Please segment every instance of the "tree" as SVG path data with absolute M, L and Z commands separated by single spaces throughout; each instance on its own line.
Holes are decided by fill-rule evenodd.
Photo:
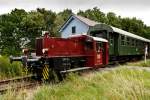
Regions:
M 67 9 L 63 10 L 63 11 L 58 13 L 57 15 L 62 17 L 60 18 L 63 19 L 65 21 L 68 19 L 71 14 L 73 14 L 72 11 L 73 10 Z
M 56 17 L 56 13 L 55 13 L 50 10 L 46 10 L 43 8 L 39 9 L 41 8 L 37 8 L 37 13 L 40 12 L 43 16 L 43 18 L 45 23 L 44 28 L 47 32 L 48 30 L 52 36 L 53 36 L 57 35 L 55 33 L 55 29 L 54 31 Z
M 55 26 L 54 30 L 55 28 L 55 33 L 57 33 L 57 36 L 60 36 L 60 33 L 58 31 L 65 22 L 66 20 L 67 22 L 67 20 L 71 15 L 72 13 L 73 15 L 72 10 L 68 9 L 67 9 L 63 10 L 63 11 L 58 13 L 55 21 Z
M 92 8 L 94 9 L 89 9 L 85 11 L 81 11 L 81 10 L 76 14 L 79 15 L 80 15 L 95 21 L 103 23 L 106 23 L 107 21 L 106 17 L 104 13 L 100 11 L 100 9 L 96 7 Z
M 1 15 L 0 25 L 1 27 L 0 31 L 1 35 L 1 50 L 2 54 L 17 54 L 18 51 L 20 51 L 20 43 L 21 31 L 20 33 L 21 25 L 21 20 L 22 20 L 24 16 L 26 16 L 27 13 L 22 9 L 15 9 L 9 14 Z
M 115 13 L 111 12 L 107 13 L 107 20 L 108 22 L 106 23 L 115 27 L 121 28 L 121 17 L 119 16 L 118 18 Z

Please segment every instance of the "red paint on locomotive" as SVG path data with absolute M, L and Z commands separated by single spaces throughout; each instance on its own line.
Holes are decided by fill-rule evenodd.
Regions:
M 48 34 L 45 34 L 44 37 L 37 39 L 36 46 L 36 52 L 37 56 L 41 56 L 49 58 L 62 57 L 84 57 L 86 58 L 86 62 L 85 66 L 92 67 L 101 67 L 99 66 L 104 65 L 108 64 L 108 42 L 106 41 L 100 41 L 94 40 L 94 38 L 90 36 L 84 35 L 73 36 L 69 38 L 63 38 L 49 37 Z M 38 45 L 40 44 L 41 46 Z M 43 50 L 43 54 L 42 52 Z M 41 42 L 43 43 L 40 43 Z

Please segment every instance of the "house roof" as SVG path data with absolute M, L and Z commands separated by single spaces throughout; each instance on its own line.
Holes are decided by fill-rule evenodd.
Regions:
M 81 21 L 89 26 L 94 26 L 98 24 L 100 24 L 100 23 L 89 19 L 78 15 L 72 15 Z
M 91 20 L 87 18 L 83 17 L 79 15 L 72 14 L 68 19 L 62 26 L 59 30 L 60 33 L 71 21 L 75 18 L 79 20 L 85 24 L 89 26 L 95 26 L 96 24 L 100 24 L 98 22 Z

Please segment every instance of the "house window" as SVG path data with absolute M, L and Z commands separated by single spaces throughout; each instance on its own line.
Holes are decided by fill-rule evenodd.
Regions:
M 76 32 L 76 27 L 74 25 L 72 28 L 72 34 L 75 34 Z

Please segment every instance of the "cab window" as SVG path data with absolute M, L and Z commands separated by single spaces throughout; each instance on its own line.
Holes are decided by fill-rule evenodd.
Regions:
M 99 52 L 100 52 L 100 51 L 102 48 L 102 42 L 97 42 L 96 45 L 96 51 Z

